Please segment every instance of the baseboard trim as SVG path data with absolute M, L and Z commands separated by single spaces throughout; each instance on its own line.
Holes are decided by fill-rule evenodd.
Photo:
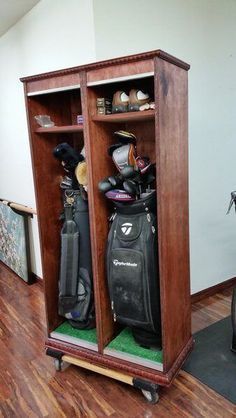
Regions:
M 214 295 L 219 292 L 220 292 L 229 288 L 232 286 L 236 286 L 236 277 L 234 277 L 232 278 L 227 280 L 210 287 L 191 295 L 191 302 L 192 304 L 198 302 L 207 297 L 213 296 Z
M 31 274 L 33 282 L 35 283 L 36 282 L 40 284 L 41 285 L 43 285 L 43 279 L 35 274 L 35 273 L 32 272 Z
M 1 260 L 0 261 L 0 267 L 2 267 L 7 270 L 12 274 L 16 276 L 18 278 L 24 283 L 28 285 L 34 284 L 36 282 L 43 283 L 43 280 L 38 276 L 34 273 L 33 272 L 29 272 L 28 277 L 28 281 L 23 280 L 19 275 L 6 264 Z

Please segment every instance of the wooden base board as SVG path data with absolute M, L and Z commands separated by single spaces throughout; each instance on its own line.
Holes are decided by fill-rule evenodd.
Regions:
M 210 287 L 191 295 L 191 302 L 192 304 L 200 301 L 205 298 L 215 295 L 217 293 L 227 289 L 233 286 L 236 286 L 236 277 L 234 277 L 232 278 L 227 280 L 216 285 Z
M 132 377 L 133 378 L 141 378 L 153 383 L 169 387 L 193 347 L 194 342 L 191 336 L 189 340 L 170 369 L 166 372 L 161 372 L 154 370 L 148 369 L 140 365 L 135 365 L 130 362 L 93 352 L 89 350 L 72 346 L 62 342 L 63 341 L 57 342 L 49 337 L 46 341 L 45 348 L 53 350 L 64 355 L 71 356 L 75 359 L 84 361 L 99 367 L 103 367 Z
M 34 273 L 33 272 L 31 273 L 33 281 L 39 283 L 41 285 L 43 285 L 43 278 L 42 278 L 38 276 Z

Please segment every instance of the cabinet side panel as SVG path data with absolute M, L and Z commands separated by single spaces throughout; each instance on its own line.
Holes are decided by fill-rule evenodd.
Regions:
M 43 274 L 45 292 L 46 312 L 47 330 L 49 334 L 59 323 L 60 321 L 57 311 L 58 301 L 57 302 L 58 290 L 59 265 L 60 251 L 60 235 L 61 223 L 58 219 L 62 208 L 59 184 L 61 176 L 61 170 L 58 163 L 52 155 L 52 151 L 57 143 L 56 138 L 52 136 L 43 138 L 34 133 L 34 127 L 32 123 L 34 115 L 42 112 L 44 108 L 25 96 L 26 100 L 26 107 L 28 122 L 28 126 L 32 164 L 36 197 L 37 210 L 40 238 Z
M 158 200 L 159 263 L 160 267 L 161 303 L 163 338 L 164 370 L 168 371 L 179 354 L 191 337 L 191 328 L 189 266 L 189 226 L 188 203 L 188 94 L 187 71 L 159 58 L 155 58 L 155 95 L 157 99 L 156 130 L 157 174 Z

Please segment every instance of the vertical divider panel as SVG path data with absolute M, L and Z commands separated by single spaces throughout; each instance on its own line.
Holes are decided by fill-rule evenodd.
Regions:
M 189 227 L 188 204 L 188 100 L 187 70 L 156 57 L 155 62 L 155 93 L 157 106 L 156 113 L 156 152 L 157 156 L 158 208 L 158 238 L 160 279 L 162 326 L 164 362 L 164 371 L 168 371 L 191 337 L 191 317 L 189 272 Z
M 108 219 L 111 213 L 103 195 L 98 191 L 98 182 L 103 178 L 110 174 L 114 169 L 107 153 L 107 149 L 110 144 L 112 132 L 110 124 L 101 125 L 92 121 L 92 116 L 96 114 L 96 95 L 93 89 L 87 88 L 86 71 L 81 74 L 81 88 L 82 110 L 84 118 L 84 137 L 88 176 L 88 197 L 89 203 L 90 225 L 91 244 L 93 268 L 93 274 L 95 298 L 96 322 L 99 352 L 102 353 L 105 346 L 111 339 L 114 333 L 114 324 L 111 313 L 110 303 L 107 283 L 106 278 L 106 267 L 105 263 L 106 247 L 108 232 Z

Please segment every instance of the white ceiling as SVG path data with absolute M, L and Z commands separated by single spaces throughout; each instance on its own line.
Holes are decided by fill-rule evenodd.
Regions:
M 19 20 L 31 9 L 41 0 L 0 0 L 0 36 L 1 36 L 12 26 Z

